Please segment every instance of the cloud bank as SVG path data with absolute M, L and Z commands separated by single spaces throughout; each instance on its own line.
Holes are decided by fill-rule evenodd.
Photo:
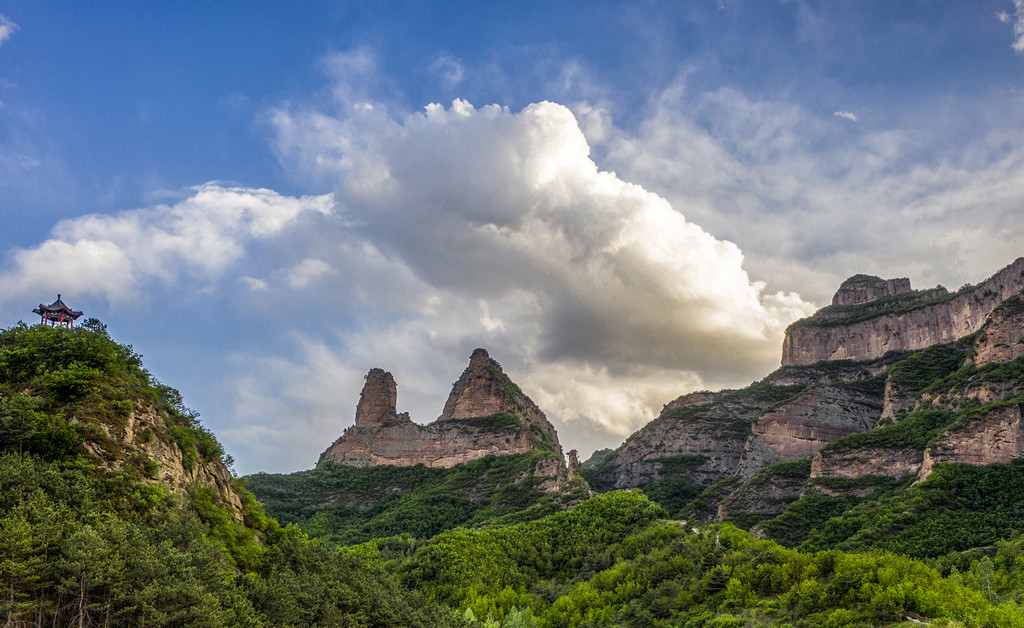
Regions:
M 996 14 L 1000 21 L 1013 24 L 1014 41 L 1011 47 L 1018 53 L 1024 52 L 1024 0 L 1012 0 L 1014 7 L 1014 16 L 1004 11 Z

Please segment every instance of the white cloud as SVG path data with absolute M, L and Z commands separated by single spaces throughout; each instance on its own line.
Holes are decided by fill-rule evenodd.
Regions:
M 688 94 L 680 82 L 652 98 L 647 116 L 635 130 L 622 130 L 602 111 L 584 107 L 585 130 L 604 156 L 604 163 L 625 178 L 661 195 L 711 233 L 736 243 L 753 262 L 746 267 L 751 276 L 785 288 L 798 287 L 803 295 L 825 304 L 842 279 L 859 271 L 884 276 L 910 276 L 916 286 L 942 284 L 953 287 L 985 277 L 1019 256 L 1024 244 L 1024 228 L 1017 217 L 1024 198 L 1024 140 L 1019 98 L 989 110 L 964 113 L 965 119 L 1003 120 L 999 127 L 976 135 L 959 129 L 966 142 L 949 143 L 949 134 L 911 128 L 869 129 L 852 134 L 849 126 L 828 124 L 826 119 L 789 102 L 754 101 L 733 90 Z M 978 234 L 969 241 L 950 241 L 944 234 L 963 231 Z M 987 241 L 981 248 L 970 244 L 983 238 Z M 591 135 L 591 119 L 599 130 Z
M 844 118 L 854 122 L 860 121 L 858 117 L 855 113 L 847 111 L 835 111 L 833 115 L 836 117 Z
M 1024 52 L 1024 0 L 1012 0 L 1014 7 L 1014 14 L 1011 16 L 1008 12 L 1004 11 L 998 12 L 996 15 L 999 20 L 1004 23 L 1013 23 L 1014 41 L 1012 47 L 1017 53 Z
M 248 243 L 278 234 L 305 212 L 325 215 L 331 212 L 331 195 L 299 198 L 286 197 L 269 190 L 226 187 L 210 183 L 193 188 L 191 195 L 175 204 L 128 211 L 113 215 L 88 215 L 61 222 L 54 229 L 50 239 L 35 247 L 13 252 L 15 267 L 0 275 L 0 285 L 6 294 L 23 295 L 54 291 L 62 285 L 75 285 L 77 293 L 97 295 L 112 301 L 121 301 L 134 295 L 142 283 L 152 279 L 173 283 L 183 276 L 204 282 L 212 281 L 243 256 Z
M 13 33 L 20 29 L 18 26 L 4 15 L 0 14 L 0 46 L 4 42 L 12 37 Z
M 325 261 L 311 258 L 307 258 L 297 265 L 292 268 L 288 271 L 288 282 L 292 288 L 303 288 L 318 278 L 327 275 L 335 274 L 334 269 Z
M 430 66 L 431 71 L 441 77 L 443 84 L 446 88 L 452 88 L 462 83 L 465 76 L 465 70 L 462 62 L 457 58 L 447 55 L 441 55 Z

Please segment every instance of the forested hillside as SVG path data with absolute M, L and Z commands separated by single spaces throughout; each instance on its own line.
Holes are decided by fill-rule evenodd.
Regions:
M 203 465 L 224 473 L 218 441 L 182 403 L 176 391 L 153 380 L 130 347 L 112 342 L 102 325 L 94 321 L 79 329 L 17 326 L 0 332 L 0 621 L 6 626 L 440 626 L 457 624 L 443 608 L 424 604 L 380 568 L 352 555 L 309 540 L 297 527 L 280 528 L 244 488 L 218 486 L 213 475 L 197 472 Z M 128 436 L 124 429 L 145 420 L 150 433 Z M 149 457 L 153 451 L 166 451 L 165 458 Z

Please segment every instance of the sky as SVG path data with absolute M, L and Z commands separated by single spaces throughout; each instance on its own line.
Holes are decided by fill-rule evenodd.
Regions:
M 693 0 L 678 2 L 378 2 L 62 3 L 45 0 L 6 0 L 0 4 L 0 327 L 37 321 L 31 309 L 62 294 L 67 304 L 105 322 L 113 338 L 133 346 L 155 378 L 178 389 L 231 453 L 240 474 L 306 470 L 353 419 L 364 374 L 375 366 L 395 374 L 399 408 L 421 424 L 435 420 L 474 348 L 483 346 L 552 420 L 567 451 L 614 447 L 684 392 L 744 386 L 778 368 L 785 326 L 827 304 L 843 279 L 857 273 L 910 278 L 916 288 L 978 283 L 1024 253 L 1024 0 L 934 1 Z

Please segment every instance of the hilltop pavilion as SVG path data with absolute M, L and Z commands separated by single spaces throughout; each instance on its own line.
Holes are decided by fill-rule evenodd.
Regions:
M 61 295 L 59 293 L 56 301 L 47 306 L 40 303 L 38 307 L 32 312 L 41 316 L 41 324 L 45 324 L 48 322 L 53 326 L 59 325 L 73 327 L 75 320 L 81 316 L 84 312 L 71 310 L 61 299 Z

